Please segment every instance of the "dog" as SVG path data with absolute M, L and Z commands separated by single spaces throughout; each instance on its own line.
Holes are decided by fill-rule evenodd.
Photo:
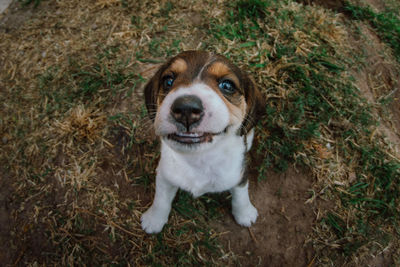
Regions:
M 232 214 L 238 224 L 247 227 L 256 221 L 258 214 L 257 210 L 250 201 L 248 191 L 248 182 L 244 174 L 245 170 L 246 153 L 251 147 L 254 135 L 254 126 L 265 109 L 262 95 L 248 75 L 223 56 L 204 51 L 185 51 L 172 58 L 159 68 L 155 75 L 150 79 L 144 89 L 145 102 L 148 113 L 154 125 L 155 133 L 161 140 L 161 154 L 157 169 L 155 197 L 151 206 L 141 217 L 141 224 L 144 231 L 150 234 L 160 232 L 167 221 L 171 209 L 171 205 L 178 188 L 188 191 L 195 197 L 211 192 L 220 192 L 230 190 L 232 197 Z

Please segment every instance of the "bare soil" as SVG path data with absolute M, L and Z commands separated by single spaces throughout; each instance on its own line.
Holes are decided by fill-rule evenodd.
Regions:
M 366 61 L 364 66 L 360 70 L 360 66 L 356 66 L 352 71 L 352 75 L 356 78 L 355 82 L 357 86 L 368 101 L 376 106 L 379 106 L 379 101 L 392 99 L 386 107 L 387 110 L 374 110 L 375 115 L 380 123 L 378 128 L 381 134 L 385 135 L 396 153 L 400 153 L 400 81 L 400 73 L 397 68 L 397 64 L 390 54 L 391 52 L 380 40 L 378 36 L 365 25 L 358 25 L 363 39 L 358 40 L 350 35 L 349 41 L 352 46 L 363 50 L 366 54 Z
M 3 9 L 4 14 L 0 14 L 4 17 L 0 17 L 0 30 L 7 32 L 8 32 L 19 27 L 27 20 L 32 16 L 34 12 L 34 8 L 30 7 L 22 7 L 20 3 L 17 1 L 10 1 L 6 1 L 12 3 L 7 3 L 7 8 Z
M 258 210 L 259 216 L 256 223 L 249 228 L 244 228 L 237 225 L 231 215 L 225 216 L 221 222 L 216 222 L 211 225 L 221 232 L 227 232 L 222 237 L 223 246 L 229 249 L 236 255 L 238 255 L 238 261 L 243 266 L 307 266 L 312 262 L 314 254 L 311 244 L 306 242 L 307 236 L 311 233 L 313 223 L 316 218 L 314 212 L 316 209 L 316 204 L 306 204 L 307 199 L 311 196 L 309 190 L 313 182 L 313 177 L 307 171 L 290 169 L 284 173 L 275 173 L 271 171 L 267 176 L 266 180 L 262 181 L 253 181 L 250 185 L 250 197 L 254 205 Z
M 11 213 L 10 201 L 9 199 L 11 191 L 8 187 L 10 180 L 6 175 L 2 175 L 0 182 L 0 241 L 1 245 L 0 254 L 0 262 L 6 263 L 10 263 L 11 257 L 10 253 L 8 253 L 6 244 L 8 240 L 12 238 L 10 234 L 11 226 L 11 217 L 10 219 Z

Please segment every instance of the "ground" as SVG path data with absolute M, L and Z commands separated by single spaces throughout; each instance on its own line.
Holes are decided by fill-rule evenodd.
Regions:
M 225 233 L 222 237 L 224 247 L 229 247 L 240 260 L 243 265 L 252 266 L 262 265 L 268 263 L 268 266 L 306 266 L 312 262 L 314 255 L 311 245 L 305 241 L 310 233 L 315 216 L 313 212 L 316 208 L 316 204 L 306 204 L 309 189 L 313 181 L 305 171 L 291 169 L 283 174 L 269 173 L 266 181 L 257 183 L 251 184 L 251 194 L 254 205 L 258 207 L 259 217 L 255 225 L 248 229 L 238 226 L 234 221 L 232 217 L 227 214 L 220 220 L 212 224 L 217 230 Z
M 1 152 L 0 165 L 0 260 L 5 266 L 24 265 L 122 265 L 131 266 L 162 265 L 317 266 L 393 266 L 400 263 L 400 250 L 395 211 L 399 210 L 397 193 L 400 138 L 399 65 L 391 48 L 373 27 L 365 21 L 352 19 L 344 1 L 236 1 L 229 3 L 222 1 L 140 1 L 99 0 L 54 2 L 44 1 L 14 1 L 0 17 L 0 115 Z M 183 191 L 176 197 L 169 221 L 161 234 L 148 236 L 140 229 L 140 216 L 151 203 L 154 192 L 154 180 L 159 144 L 146 114 L 143 101 L 143 86 L 166 58 L 188 49 L 205 49 L 229 56 L 235 63 L 247 69 L 261 88 L 267 101 L 267 116 L 259 123 L 249 165 L 250 197 L 259 214 L 257 221 L 250 229 L 238 226 L 230 214 L 230 194 L 208 195 L 195 199 Z M 390 1 L 352 1 L 361 7 L 370 6 L 374 12 L 383 12 L 395 5 Z M 329 89 L 318 99 L 304 90 L 320 85 Z M 384 180 L 387 175 L 389 182 L 381 187 L 375 180 Z M 346 96 L 347 88 L 355 89 Z M 382 177 L 371 175 L 376 170 Z

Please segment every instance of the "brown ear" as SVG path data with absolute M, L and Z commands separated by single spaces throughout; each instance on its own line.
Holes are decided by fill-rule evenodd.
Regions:
M 160 89 L 160 81 L 162 72 L 165 70 L 165 64 L 158 69 L 158 70 L 154 76 L 149 80 L 144 89 L 145 103 L 147 110 L 150 119 L 154 121 L 156 115 L 157 109 L 157 99 Z
M 261 93 L 258 89 L 256 85 L 250 78 L 246 77 L 244 82 L 245 98 L 247 105 L 247 112 L 244 120 L 240 129 L 240 135 L 244 135 L 248 133 L 257 123 L 260 119 L 265 113 L 265 99 Z

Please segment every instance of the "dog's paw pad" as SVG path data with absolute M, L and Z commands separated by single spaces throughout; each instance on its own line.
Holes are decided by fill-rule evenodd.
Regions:
M 163 218 L 160 216 L 150 208 L 149 210 L 142 214 L 141 220 L 141 224 L 142 228 L 146 233 L 151 234 L 158 233 L 160 232 L 167 221 L 167 219 Z
M 237 209 L 233 211 L 233 215 L 235 219 L 238 224 L 243 226 L 248 227 L 255 222 L 258 216 L 258 214 L 257 210 L 253 205 L 249 205 L 248 207 L 240 209 Z

